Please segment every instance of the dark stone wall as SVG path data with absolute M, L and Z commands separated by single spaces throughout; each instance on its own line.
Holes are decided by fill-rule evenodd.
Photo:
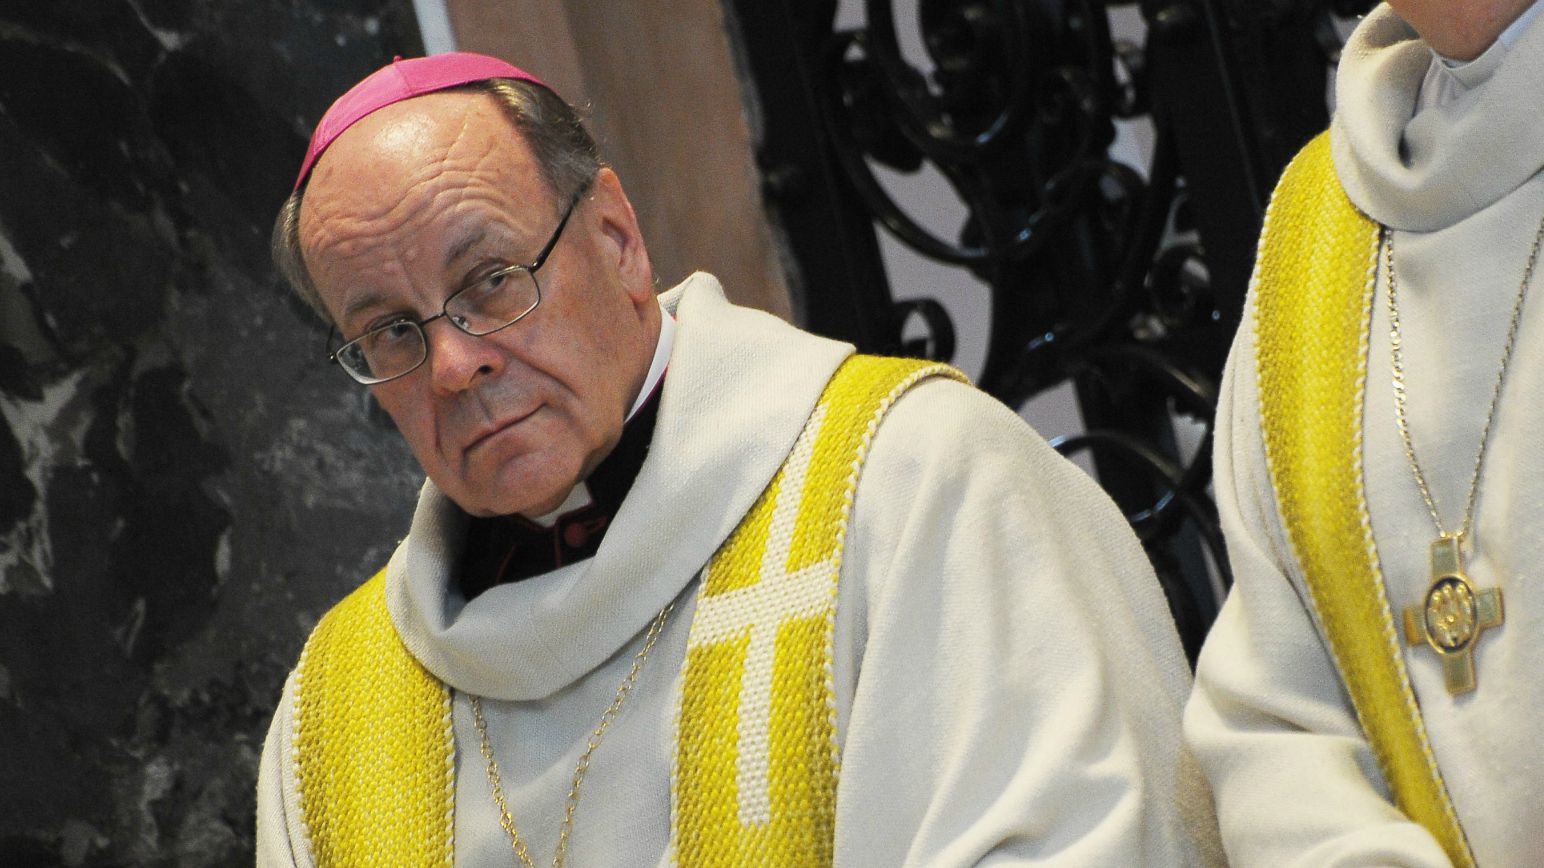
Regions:
M 280 284 L 266 257 L 270 222 L 293 180 L 309 129 L 336 93 L 395 53 L 422 53 L 408 0 L 0 0 L 0 865 L 251 865 L 254 779 L 268 716 L 307 631 L 325 608 L 381 564 L 406 527 L 419 474 L 382 413 L 324 359 L 326 334 Z

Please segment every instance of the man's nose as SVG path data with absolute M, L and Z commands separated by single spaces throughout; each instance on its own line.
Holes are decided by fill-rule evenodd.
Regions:
M 468 334 L 444 318 L 443 322 L 432 322 L 423 327 L 428 349 L 428 363 L 434 388 L 438 391 L 448 393 L 463 391 L 472 387 L 480 375 L 497 373 L 503 366 L 504 358 L 502 352 L 490 335 L 481 337 Z

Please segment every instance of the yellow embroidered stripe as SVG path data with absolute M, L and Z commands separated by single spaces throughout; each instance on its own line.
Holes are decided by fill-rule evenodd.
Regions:
M 384 603 L 384 570 L 339 603 L 317 625 L 303 651 L 296 675 L 294 746 L 302 816 L 318 866 L 417 866 L 453 864 L 454 750 L 449 690 L 425 671 L 402 645 Z
M 1474 864 L 1435 761 L 1409 680 L 1374 546 L 1365 499 L 1362 456 L 1362 418 L 1373 289 L 1376 281 L 1378 226 L 1352 206 L 1336 178 L 1327 132 L 1306 146 L 1284 173 L 1267 212 L 1256 272 L 1256 338 L 1260 395 L 1267 460 L 1280 511 L 1331 649 L 1360 720 L 1401 810 L 1432 832 L 1457 865 Z
M 685 866 L 820 866 L 832 863 L 838 757 L 832 673 L 836 591 L 847 525 L 860 471 L 875 430 L 894 401 L 917 381 L 930 376 L 964 377 L 948 366 L 911 360 L 856 356 L 846 360 L 831 380 L 782 468 L 707 568 L 690 632 L 679 713 L 673 799 L 673 845 L 678 863 Z

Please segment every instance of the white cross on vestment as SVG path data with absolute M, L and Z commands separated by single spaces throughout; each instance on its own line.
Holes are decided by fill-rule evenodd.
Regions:
M 788 569 L 794 529 L 814 448 L 827 412 L 824 404 L 814 412 L 785 464 L 771 519 L 759 580 L 749 586 L 699 598 L 690 645 L 700 647 L 738 639 L 748 631 L 750 635 L 740 696 L 736 782 L 739 796 L 738 817 L 743 826 L 763 825 L 771 821 L 770 778 L 769 774 L 773 663 L 778 629 L 786 620 L 827 616 L 834 610 L 838 562 L 834 556 L 792 572 Z

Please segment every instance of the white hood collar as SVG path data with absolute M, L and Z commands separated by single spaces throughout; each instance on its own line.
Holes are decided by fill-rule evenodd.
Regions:
M 410 533 L 389 561 L 387 583 L 388 608 L 407 647 L 428 670 L 457 689 L 501 700 L 536 700 L 551 696 L 609 659 L 644 629 L 662 607 L 677 599 L 745 514 L 785 459 L 830 376 L 853 347 L 800 332 L 769 314 L 729 304 L 715 278 L 700 272 L 661 296 L 661 304 L 678 319 L 653 444 L 632 489 L 595 556 L 544 575 L 490 589 L 469 602 L 461 600 L 451 573 L 458 561 L 466 516 L 429 482 L 425 484 Z

